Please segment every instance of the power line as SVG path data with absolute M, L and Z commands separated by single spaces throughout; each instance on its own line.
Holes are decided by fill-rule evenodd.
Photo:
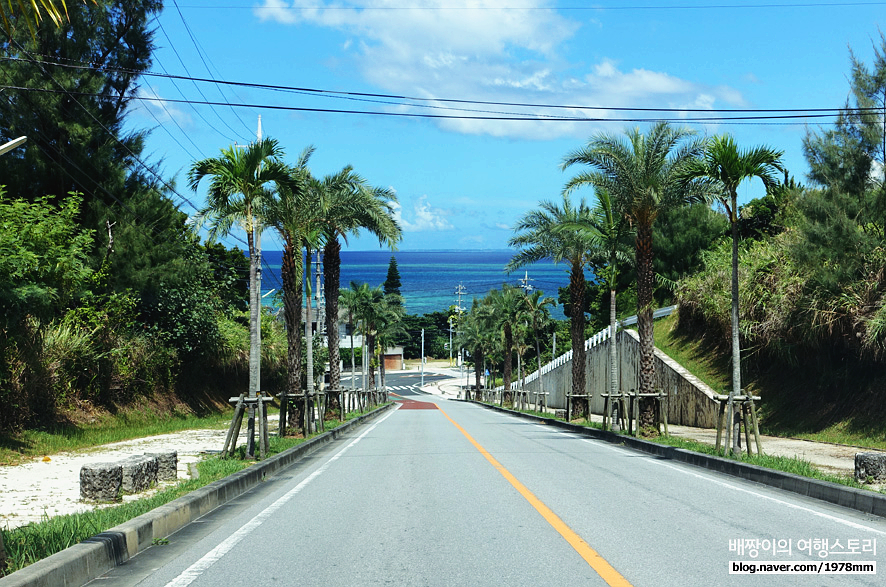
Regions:
M 274 9 L 286 10 L 345 11 L 516 11 L 554 12 L 637 11 L 641 10 L 656 11 L 683 10 L 757 9 L 784 8 L 872 7 L 886 5 L 886 2 L 861 2 L 857 1 L 843 2 L 808 2 L 792 3 L 778 2 L 772 3 L 652 5 L 624 5 L 614 6 L 602 5 L 580 6 L 523 6 L 519 5 L 505 6 L 402 6 L 333 5 L 321 6 L 314 4 L 306 5 L 278 6 Z M 194 9 L 247 9 L 254 10 L 258 8 L 252 3 L 248 5 L 209 5 L 181 4 L 182 7 Z
M 190 105 L 191 110 L 193 110 L 197 116 L 205 122 L 208 127 L 224 138 L 230 140 L 227 135 L 219 130 L 207 120 L 199 110 L 194 105 Z M 171 80 L 172 84 L 184 100 L 187 100 L 186 95 L 173 78 Z M 156 55 L 151 58 L 158 63 L 162 70 L 166 73 L 166 69 L 165 67 Z M 160 103 L 163 103 L 162 99 Z
M 204 66 L 211 77 L 212 77 L 212 72 L 207 62 L 208 56 L 204 57 L 205 51 L 202 50 L 197 40 L 180 9 L 176 0 L 172 1 L 188 34 Z M 231 108 L 232 112 L 248 132 L 252 132 L 235 109 Z M 219 93 L 226 102 L 228 102 L 227 98 L 221 90 L 221 88 L 213 78 Z
M 790 113 L 837 114 L 848 109 L 843 107 L 781 108 L 783 109 L 734 108 L 717 109 L 658 107 L 630 107 L 519 102 L 506 102 L 436 97 L 420 97 L 401 94 L 391 94 L 356 92 L 305 87 L 210 79 L 149 71 L 141 72 L 131 72 L 125 69 L 99 68 L 85 64 L 68 64 L 50 61 L 39 62 L 61 67 L 123 73 L 138 73 L 143 76 L 197 82 L 246 87 L 256 89 L 331 97 L 362 98 L 374 98 L 396 100 L 406 100 L 425 103 L 447 103 L 472 105 L 546 109 L 556 109 L 625 112 L 702 113 L 752 113 L 761 114 Z M 847 108 L 855 112 L 878 112 L 882 110 L 874 107 L 867 108 Z M 0 57 L 1 60 L 20 61 L 29 61 L 18 57 Z M 420 106 L 420 104 L 405 104 L 396 101 L 395 105 Z M 388 102 L 374 102 L 384 104 L 391 104 Z
M 190 200 L 179 193 L 164 179 L 158 174 L 154 168 L 143 161 L 124 143 L 94 115 L 91 111 L 74 98 L 74 103 L 76 104 L 117 143 L 128 153 L 131 158 L 145 169 L 149 174 L 153 176 L 170 192 L 174 194 L 187 203 L 195 210 L 200 210 Z M 41 72 L 47 77 L 56 85 L 60 88 L 59 93 L 69 96 L 78 95 L 69 91 L 38 61 Z M 15 41 L 14 43 L 20 51 L 27 55 L 28 51 Z M 100 94 L 94 94 L 90 97 L 105 97 Z M 130 95 L 133 100 L 139 97 Z
M 163 26 L 158 21 L 158 25 L 169 43 L 171 48 L 187 74 L 190 76 L 190 72 L 184 62 L 184 61 L 178 51 L 173 44 L 171 38 L 168 34 Z M 216 115 L 229 130 L 236 136 L 237 132 L 222 118 L 220 114 L 214 110 L 213 111 Z M 223 133 L 216 128 L 210 125 L 211 128 L 227 139 L 235 143 L 237 139 L 229 136 Z M 208 100 L 208 99 L 194 80 L 193 85 L 204 100 Z M 205 122 L 209 123 L 201 116 Z M 168 102 L 172 102 L 172 100 L 167 100 Z M 186 100 L 184 103 L 188 103 Z
M 148 112 L 156 121 L 159 127 L 163 128 L 173 141 L 178 144 L 181 149 L 192 159 L 196 159 L 196 157 L 184 146 L 160 120 L 150 108 L 145 108 Z M 177 122 L 171 116 L 164 104 L 160 103 L 167 114 L 184 134 L 188 136 Z M 155 96 L 157 96 L 156 92 L 153 92 Z M 193 140 L 191 140 L 191 141 L 193 145 Z M 196 144 L 194 144 L 195 148 Z
M 697 123 L 714 123 L 732 125 L 748 124 L 767 125 L 803 125 L 807 123 L 789 121 L 831 118 L 840 113 L 829 113 L 767 114 L 742 116 L 678 117 L 589 117 L 563 116 L 557 117 L 542 115 L 531 116 L 523 115 L 486 115 L 474 116 L 356 110 L 317 108 L 263 104 L 226 103 L 207 101 L 164 99 L 169 103 L 179 103 L 214 106 L 232 106 L 246 108 L 286 111 L 379 116 L 405 118 L 460 120 L 529 122 L 574 122 L 611 123 L 624 122 L 639 123 L 662 122 Z M 100 94 L 3 85 L 0 89 L 42 93 L 64 93 L 73 96 L 96 97 Z M 163 100 L 146 96 L 134 96 L 130 99 L 152 102 Z M 861 115 L 879 116 L 877 111 L 860 111 Z
M 125 212 L 129 213 L 135 222 L 144 224 L 149 232 L 160 238 L 155 226 L 162 220 L 159 216 L 151 222 L 145 223 L 143 218 L 108 189 L 90 173 L 83 169 L 56 146 L 39 135 L 32 137 L 35 146 L 56 163 L 61 171 L 86 193 L 92 191 L 82 181 L 73 175 L 66 165 L 77 171 L 81 176 L 94 184 L 94 190 L 101 192 L 121 207 Z M 175 194 L 197 210 L 196 206 L 186 198 L 180 194 L 160 177 L 153 168 L 145 163 L 134 154 L 129 147 L 125 144 L 84 106 L 76 100 L 72 100 L 81 108 L 116 142 L 126 150 L 132 159 L 157 178 L 162 185 L 166 187 L 168 191 Z M 62 84 L 41 66 L 42 72 L 56 84 L 63 88 Z M 13 110 L 14 106 L 10 96 L 3 96 Z M 217 263 L 214 266 L 230 269 L 230 266 Z M 65 91 L 58 93 L 71 94 Z M 26 52 L 20 45 L 19 49 Z M 100 94 L 96 97 L 105 97 Z

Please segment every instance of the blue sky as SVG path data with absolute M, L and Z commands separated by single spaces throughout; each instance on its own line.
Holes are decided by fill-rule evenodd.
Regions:
M 147 144 L 147 159 L 161 162 L 164 176 L 177 178 L 178 192 L 199 207 L 204 194 L 186 189 L 186 170 L 198 158 L 218 156 L 220 148 L 253 140 L 259 114 L 265 136 L 279 140 L 291 162 L 310 144 L 316 148 L 309 165 L 316 177 L 334 173 L 349 164 L 372 184 L 391 188 L 397 193 L 404 237 L 399 250 L 506 249 L 514 222 L 544 199 L 558 200 L 564 183 L 579 169 L 559 170 L 563 156 L 599 132 L 618 133 L 641 124 L 610 120 L 650 114 L 590 108 L 675 108 L 674 118 L 693 116 L 684 109 L 801 109 L 841 107 L 848 97 L 849 49 L 869 64 L 882 27 L 886 28 L 886 2 L 822 2 L 709 0 L 600 2 L 529 0 L 293 0 L 168 0 L 157 24 L 153 71 L 234 82 L 437 99 L 419 103 L 382 99 L 357 100 L 329 94 L 286 92 L 148 77 L 142 80 L 141 95 L 166 101 L 145 101 L 131 112 L 130 126 L 153 129 Z M 782 150 L 791 175 L 805 181 L 802 139 L 808 127 L 829 123 L 831 119 L 806 119 L 784 124 L 691 124 L 700 134 L 732 133 L 741 146 L 767 145 Z M 495 113 L 604 118 L 606 122 L 460 120 L 181 104 L 172 100 L 190 100 L 314 109 L 479 116 Z M 440 99 L 582 107 L 573 109 L 444 103 Z M 377 250 L 378 241 L 366 236 L 350 239 L 349 250 Z M 762 185 L 747 183 L 739 194 L 744 201 L 762 195 Z M 265 234 L 263 249 L 281 248 L 272 233 Z M 186 213 L 193 207 L 173 196 Z M 593 197 L 590 191 L 573 196 Z

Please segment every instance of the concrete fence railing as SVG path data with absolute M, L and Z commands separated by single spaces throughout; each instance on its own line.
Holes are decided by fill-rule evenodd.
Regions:
M 655 388 L 668 393 L 668 422 L 675 424 L 711 428 L 715 428 L 718 407 L 715 398 L 716 392 L 656 348 L 655 353 Z M 531 392 L 538 391 L 542 383 L 547 396 L 547 404 L 549 408 L 565 409 L 567 392 L 572 389 L 572 351 L 568 351 L 521 381 L 513 382 L 514 387 L 522 386 Z M 585 341 L 586 357 L 586 393 L 592 395 L 591 413 L 602 414 L 604 406 L 603 393 L 609 393 L 609 359 L 610 329 L 606 328 Z M 628 392 L 639 388 L 639 367 L 640 347 L 638 334 L 632 330 L 619 331 L 615 339 L 618 351 L 619 391 Z M 656 311 L 656 317 L 669 314 L 674 308 L 667 308 Z M 636 323 L 635 319 L 628 319 L 621 324 Z

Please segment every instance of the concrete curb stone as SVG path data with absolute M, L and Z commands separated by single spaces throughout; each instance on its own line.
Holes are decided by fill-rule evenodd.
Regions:
M 357 418 L 334 429 L 225 478 L 214 482 L 166 504 L 0 579 L 0 587 L 69 587 L 82 586 L 128 560 L 151 545 L 155 539 L 165 538 L 194 520 L 246 492 L 267 477 L 276 473 L 338 438 L 344 433 L 394 408 L 396 404 L 389 404 Z
M 558 420 L 527 414 L 471 400 L 471 402 L 487 408 L 537 422 L 543 423 L 615 444 L 621 445 L 666 459 L 678 461 L 737 477 L 880 517 L 886 517 L 886 495 L 829 482 L 765 468 L 724 458 L 658 444 L 637 438 L 623 436 L 607 431 L 577 425 Z

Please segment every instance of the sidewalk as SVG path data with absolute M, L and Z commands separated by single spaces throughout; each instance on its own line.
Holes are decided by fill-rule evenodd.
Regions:
M 764 454 L 802 459 L 809 462 L 822 472 L 835 475 L 854 476 L 855 468 L 855 454 L 859 452 L 885 452 L 845 445 L 840 445 L 793 438 L 786 438 L 760 435 Z M 452 377 L 451 379 L 426 385 L 421 391 L 446 399 L 461 399 L 465 381 L 464 377 Z M 714 446 L 716 442 L 716 430 L 669 424 L 669 433 L 673 436 Z M 452 370 L 435 368 L 434 373 L 453 375 Z M 591 420 L 602 423 L 602 416 L 593 415 Z M 548 409 L 552 414 L 554 409 Z

